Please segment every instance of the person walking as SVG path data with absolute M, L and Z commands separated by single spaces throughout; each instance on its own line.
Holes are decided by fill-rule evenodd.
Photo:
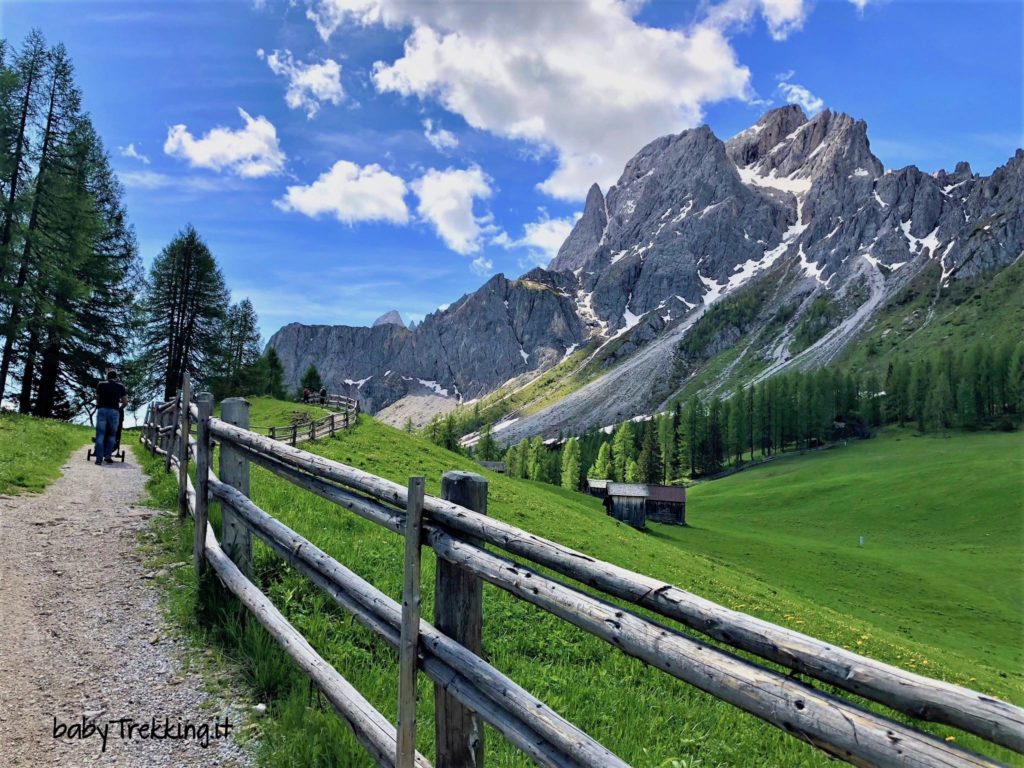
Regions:
M 121 413 L 120 409 L 127 405 L 128 399 L 126 388 L 118 380 L 118 372 L 114 369 L 109 369 L 105 380 L 97 385 L 96 394 L 97 416 L 95 446 L 96 465 L 113 463 L 112 456 L 120 423 Z

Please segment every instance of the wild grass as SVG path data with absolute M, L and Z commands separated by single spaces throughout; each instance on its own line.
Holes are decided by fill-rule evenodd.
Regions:
M 877 658 L 1019 702 L 1024 700 L 1021 672 L 996 663 L 1013 657 L 1006 649 L 995 656 L 979 654 L 936 633 L 906 635 L 887 621 L 875 621 L 869 611 L 853 612 L 828 589 L 814 587 L 832 572 L 801 567 L 787 584 L 732 564 L 730 550 L 685 546 L 690 529 L 642 533 L 610 520 L 597 500 L 551 486 L 488 473 L 464 458 L 362 416 L 357 428 L 302 447 L 403 483 L 413 474 L 427 477 L 427 493 L 439 494 L 441 473 L 454 468 L 480 471 L 490 482 L 489 514 L 598 557 L 665 580 L 726 605 L 798 629 Z M 494 588 L 485 587 L 484 653 L 490 662 L 635 766 L 817 766 L 827 762 L 820 753 L 761 721 L 619 653 L 616 649 Z M 179 568 L 169 575 L 169 610 L 197 642 L 211 645 L 242 668 L 254 696 L 270 704 L 270 716 L 260 725 L 259 763 L 268 766 L 359 766 L 371 764 L 336 716 L 312 695 L 307 682 L 251 619 L 243 619 L 230 600 L 216 596 L 215 585 L 198 586 L 190 568 Z M 256 580 L 318 651 L 392 721 L 397 709 L 397 653 L 343 613 L 259 543 L 255 546 Z M 397 536 L 255 468 L 252 472 L 252 495 L 256 503 L 396 599 L 401 595 L 402 542 Z M 433 754 L 433 686 L 420 676 L 418 748 L 429 756 Z M 493 732 L 487 734 L 488 767 L 529 765 L 529 761 Z M 165 557 L 187 558 L 192 526 L 163 521 Z M 902 579 L 891 587 L 863 582 L 866 605 L 876 593 L 889 589 L 886 606 L 914 603 L 920 590 Z M 166 504 L 173 500 L 173 483 L 152 460 L 143 459 L 154 476 L 154 500 Z M 434 557 L 424 550 L 424 617 L 432 617 Z M 980 743 L 949 728 L 931 727 L 932 732 L 977 749 Z M 892 526 L 921 512 L 900 507 L 892 512 Z M 261 403 L 253 401 L 252 423 L 267 423 Z M 816 554 L 794 546 L 786 555 L 787 562 Z M 700 519 L 697 505 L 709 486 L 692 497 L 690 513 Z M 1008 618 L 1004 612 L 978 619 L 984 623 Z M 883 450 L 897 441 L 880 440 L 870 444 Z M 700 523 L 692 531 L 694 538 L 708 535 Z M 1006 751 L 990 750 L 999 759 L 1014 760 Z M 743 502 L 754 507 L 765 500 L 749 496 Z M 749 482 L 740 475 L 718 483 Z M 827 521 L 804 521 L 827 528 Z M 764 525 L 759 535 L 772 538 Z M 933 534 L 937 547 L 943 532 Z
M 17 494 L 27 492 L 39 492 L 60 475 L 60 469 L 74 450 L 87 443 L 93 435 L 92 429 L 59 421 L 0 411 L 0 494 Z

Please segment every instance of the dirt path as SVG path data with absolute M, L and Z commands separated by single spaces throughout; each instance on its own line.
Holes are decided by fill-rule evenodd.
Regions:
M 244 766 L 247 759 L 231 738 L 214 739 L 215 721 L 228 718 L 233 729 L 240 727 L 238 708 L 227 709 L 205 696 L 203 682 L 195 673 L 182 673 L 180 645 L 170 638 L 158 608 L 156 591 L 136 553 L 138 531 L 158 511 L 138 506 L 146 480 L 129 452 L 128 463 L 98 467 L 86 461 L 84 447 L 70 458 L 61 478 L 39 496 L 0 497 L 0 749 L 0 766 L 128 766 L 144 768 L 159 766 Z M 147 733 L 120 722 L 124 717 L 149 726 L 155 717 L 158 728 Z M 208 747 L 202 748 L 204 728 L 210 732 Z M 176 738 L 178 734 L 193 736 L 187 725 L 195 726 L 195 738 Z M 68 729 L 61 739 L 53 737 L 55 730 Z M 169 738 L 163 738 L 166 718 L 170 725 Z

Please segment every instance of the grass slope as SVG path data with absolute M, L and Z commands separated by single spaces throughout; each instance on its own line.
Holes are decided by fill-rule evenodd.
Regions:
M 63 422 L 0 411 L 0 493 L 9 494 L 40 491 L 60 475 L 60 468 L 72 452 L 89 441 L 94 433 L 92 429 Z
M 827 762 L 817 751 L 752 717 L 618 653 L 609 646 L 489 586 L 485 592 L 485 653 L 491 662 L 635 766 L 679 767 L 684 766 L 813 766 Z M 1019 677 L 1008 678 L 976 656 L 904 636 L 869 619 L 826 607 L 799 585 L 780 586 L 723 563 L 711 553 L 681 553 L 679 541 L 632 530 L 608 518 L 597 500 L 549 486 L 482 472 L 490 481 L 489 514 L 596 556 L 666 580 L 727 605 L 806 631 L 828 640 L 904 666 L 916 664 L 928 674 L 966 684 L 1001 697 L 1024 700 Z M 257 696 L 271 703 L 271 717 L 263 721 L 260 760 L 263 765 L 369 765 L 369 761 L 331 712 L 311 707 L 308 685 L 252 621 L 242 622 L 230 607 L 211 622 L 209 603 L 199 600 L 206 617 L 198 621 L 195 605 L 199 590 L 189 568 L 174 569 L 168 576 L 171 613 L 203 644 L 215 641 L 222 652 L 241 663 Z M 395 718 L 397 695 L 397 656 L 263 548 L 257 547 L 258 581 L 314 646 L 388 717 Z M 254 468 L 251 493 L 258 504 L 392 596 L 400 596 L 402 547 L 400 538 Z M 411 474 L 425 475 L 428 493 L 438 493 L 441 473 L 451 469 L 478 469 L 470 461 L 364 417 L 356 429 L 303 447 L 404 483 Z M 162 520 L 163 562 L 188 558 L 189 527 Z M 420 690 L 419 749 L 432 755 L 432 686 L 423 678 Z M 527 766 L 528 761 L 492 732 L 487 740 L 488 766 Z M 171 505 L 174 482 L 149 460 L 155 500 Z M 433 615 L 432 552 L 424 550 L 424 616 Z M 935 728 L 935 732 L 976 748 L 978 743 L 949 729 Z M 252 423 L 267 423 L 261 403 L 254 403 Z M 915 600 L 916 588 L 902 599 Z
M 654 525 L 654 535 L 690 553 L 707 555 L 723 565 L 928 646 L 971 658 L 997 672 L 1021 671 L 1024 664 L 1024 506 L 1024 434 L 979 433 L 943 438 L 892 428 L 875 440 L 854 442 L 844 448 L 778 460 L 719 481 L 701 484 L 690 489 L 686 529 Z
M 1018 261 L 996 274 L 953 283 L 935 296 L 940 273 L 937 265 L 925 269 L 892 300 L 872 321 L 862 338 L 847 350 L 840 363 L 859 370 L 872 369 L 884 374 L 887 364 L 897 359 L 915 360 L 942 348 L 962 349 L 977 343 L 998 347 L 1005 343 L 1024 341 L 1024 261 Z

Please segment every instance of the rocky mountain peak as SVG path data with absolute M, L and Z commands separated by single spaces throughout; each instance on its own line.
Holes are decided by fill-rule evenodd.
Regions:
M 405 324 L 397 310 L 390 310 L 376 319 L 371 326 L 376 327 L 389 324 L 405 327 Z
M 573 271 L 580 269 L 599 244 L 608 222 L 604 195 L 596 182 L 591 187 L 586 198 L 583 215 L 575 224 L 569 236 L 560 248 L 556 257 L 551 263 L 550 268 L 557 271 Z
M 788 105 L 767 112 L 752 126 L 736 135 L 726 143 L 727 153 L 736 165 L 742 167 L 754 164 L 763 158 L 780 143 L 808 121 L 802 109 L 797 105 Z

